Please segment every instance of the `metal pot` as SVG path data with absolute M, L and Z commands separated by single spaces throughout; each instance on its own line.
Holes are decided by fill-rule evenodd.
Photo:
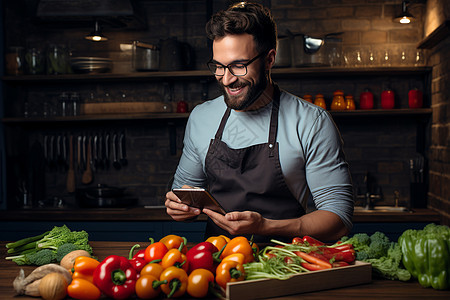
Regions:
M 154 45 L 143 43 L 138 41 L 134 41 L 132 48 L 132 57 L 133 69 L 137 71 L 155 71 L 159 69 L 160 59 L 160 52 L 158 48 Z
M 291 38 L 288 36 L 278 37 L 278 41 L 277 52 L 274 67 L 290 67 L 292 63 L 292 59 L 291 55 L 292 55 L 291 47 L 292 43 L 291 42 Z
M 76 191 L 76 199 L 80 207 L 97 207 L 95 208 L 104 207 L 124 207 L 136 204 L 137 199 L 128 197 L 125 194 L 125 188 L 113 187 L 108 186 L 103 184 L 98 184 L 97 186 L 78 189 Z

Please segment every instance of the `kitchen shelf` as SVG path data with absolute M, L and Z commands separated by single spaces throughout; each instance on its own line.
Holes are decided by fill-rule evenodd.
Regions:
M 15 118 L 3 118 L 1 122 L 11 124 L 17 123 L 20 124 L 44 123 L 53 122 L 75 122 L 98 121 L 125 120 L 167 120 L 176 119 L 180 120 L 187 119 L 190 115 L 187 113 L 143 113 L 139 114 L 114 114 L 92 115 L 85 115 L 69 117 L 25 118 L 21 117 Z M 431 115 L 432 111 L 430 108 L 423 108 L 421 109 L 392 109 L 388 110 L 382 109 L 345 111 L 329 111 L 333 117 L 352 117 L 401 116 L 427 116 Z
M 13 83 L 36 83 L 69 82 L 73 83 L 78 82 L 82 82 L 94 80 L 99 81 L 107 81 L 126 80 L 135 81 L 139 80 L 186 79 L 188 78 L 193 79 L 213 79 L 211 72 L 207 70 L 189 70 L 190 71 L 150 72 L 136 72 L 123 74 L 107 73 L 79 74 L 53 75 L 34 75 L 12 76 L 4 76 L 2 81 Z M 421 74 L 425 75 L 431 71 L 431 67 L 385 67 L 363 68 L 327 67 L 307 67 L 303 68 L 272 68 L 272 74 L 274 78 L 323 76 L 326 75 L 338 76 L 383 75 L 390 75 L 394 76 L 412 74 Z

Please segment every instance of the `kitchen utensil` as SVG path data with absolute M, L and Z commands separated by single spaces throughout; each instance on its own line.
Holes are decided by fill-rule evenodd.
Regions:
M 126 156 L 126 141 L 125 136 L 122 132 L 120 135 L 119 141 L 120 155 L 120 162 L 122 166 L 126 166 L 128 162 Z
M 73 137 L 72 134 L 69 138 L 69 168 L 67 176 L 67 180 L 66 184 L 67 190 L 70 194 L 71 193 L 75 192 L 75 176 L 73 158 Z
M 77 167 L 79 172 L 82 173 L 83 167 L 82 169 L 81 152 L 81 146 L 82 138 L 83 137 L 79 136 L 77 138 Z
M 106 134 L 105 139 L 105 150 L 104 161 L 105 169 L 109 169 L 110 159 L 110 135 L 108 134 Z
M 70 59 L 70 63 L 73 70 L 77 73 L 97 73 L 110 72 L 112 68 L 113 64 L 111 59 L 106 58 L 94 57 L 74 57 Z
M 118 170 L 121 168 L 121 165 L 119 161 L 118 160 L 117 153 L 118 147 L 117 134 L 115 134 L 114 133 L 112 142 L 113 160 L 113 167 Z
M 91 183 L 93 179 L 93 177 L 91 167 L 91 139 L 90 136 L 88 141 L 87 148 L 86 165 L 86 169 L 82 176 L 82 183 L 87 184 Z
M 96 135 L 94 136 L 93 145 L 93 171 L 95 172 L 99 165 L 98 164 L 98 136 Z

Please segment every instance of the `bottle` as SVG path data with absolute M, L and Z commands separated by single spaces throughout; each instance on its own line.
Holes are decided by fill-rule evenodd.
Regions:
M 315 97 L 314 104 L 318 106 L 324 108 L 322 109 L 326 109 L 326 105 L 323 94 L 317 94 Z
M 410 90 L 408 93 L 408 103 L 410 108 L 421 108 L 423 105 L 423 93 L 419 90 L 417 88 Z
M 395 96 L 393 91 L 389 89 L 384 91 L 383 91 L 381 95 L 381 108 L 386 109 L 393 109 L 395 106 Z
M 311 103 L 313 103 L 312 96 L 313 95 L 305 94 L 303 97 L 303 99 Z
M 60 107 L 60 116 L 67 116 L 68 114 L 69 97 L 67 93 L 66 92 L 62 92 L 59 97 Z
M 29 48 L 31 49 L 27 49 L 27 51 L 25 55 L 26 69 L 26 74 L 36 75 L 40 74 L 44 74 L 45 68 L 45 64 L 44 57 L 40 50 L 36 48 Z
M 346 105 L 345 104 L 344 94 L 342 90 L 336 90 L 333 94 L 333 100 L 331 106 L 331 110 L 345 110 Z
M 373 99 L 373 95 L 367 88 L 365 91 L 360 94 L 360 109 L 373 109 L 374 103 Z
M 72 106 L 70 110 L 69 108 L 70 114 L 70 115 L 74 116 L 78 116 L 80 113 L 80 98 L 78 93 L 75 92 L 70 95 L 70 105 Z
M 355 110 L 355 104 L 354 99 L 352 95 L 346 95 L 345 98 L 345 110 Z
M 24 53 L 23 55 L 24 48 L 22 47 L 9 47 L 5 55 L 5 61 L 6 73 L 9 75 L 23 75 L 24 71 Z

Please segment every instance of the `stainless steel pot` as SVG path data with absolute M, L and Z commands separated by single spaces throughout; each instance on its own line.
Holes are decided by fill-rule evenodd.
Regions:
M 133 41 L 132 54 L 133 69 L 136 71 L 155 71 L 159 69 L 160 57 L 160 50 L 154 45 L 144 43 L 137 41 Z

